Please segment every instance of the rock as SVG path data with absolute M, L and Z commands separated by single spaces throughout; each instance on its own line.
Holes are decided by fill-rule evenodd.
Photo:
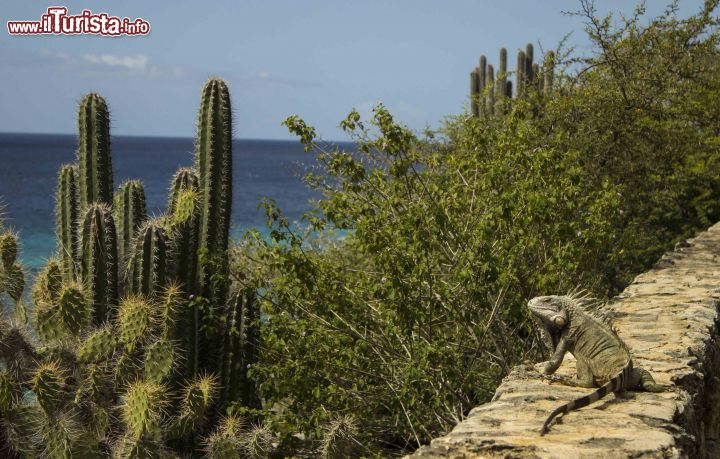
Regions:
M 662 393 L 629 392 L 610 396 L 594 404 L 559 418 L 547 435 L 540 437 L 538 432 L 549 413 L 563 403 L 593 391 L 566 386 L 541 377 L 537 366 L 527 365 L 517 367 L 503 380 L 491 402 L 477 407 L 447 435 L 436 439 L 413 454 L 412 458 L 651 458 L 720 458 L 720 354 L 718 305 L 720 297 L 720 228 L 719 223 L 689 241 L 680 243 L 649 271 L 642 274 L 606 307 L 611 310 L 618 333 L 632 350 L 635 362 L 652 373 L 658 383 L 669 386 L 669 391 Z M 559 375 L 574 376 L 574 361 L 569 354 L 558 371 Z

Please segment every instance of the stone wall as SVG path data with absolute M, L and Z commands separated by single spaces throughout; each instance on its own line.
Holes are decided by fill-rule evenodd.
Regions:
M 628 392 L 610 396 L 592 405 L 559 418 L 546 436 L 538 436 L 538 430 L 550 412 L 565 402 L 588 393 L 593 389 L 575 388 L 543 380 L 533 368 L 517 367 L 503 380 L 491 402 L 477 407 L 447 435 L 418 450 L 413 456 L 418 458 L 437 457 L 468 458 L 479 457 L 536 458 L 598 458 L 645 457 L 672 458 L 677 457 L 720 458 L 720 346 L 718 340 L 718 311 L 720 295 L 720 223 L 667 253 L 650 271 L 638 276 L 630 286 L 606 307 L 614 317 L 619 334 L 632 350 L 635 364 L 651 371 L 658 383 L 668 385 L 673 389 L 663 393 Z M 574 362 L 568 354 L 558 374 L 574 375 Z

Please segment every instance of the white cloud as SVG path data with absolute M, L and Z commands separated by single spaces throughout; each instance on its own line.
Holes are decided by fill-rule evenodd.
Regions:
M 112 67 L 120 67 L 132 73 L 145 74 L 153 73 L 153 69 L 149 66 L 149 59 L 146 55 L 140 54 L 132 56 L 121 56 L 109 54 L 103 54 L 99 55 L 93 54 L 86 54 L 81 57 L 86 61 L 95 64 L 106 65 Z
M 121 55 L 105 53 L 101 54 L 89 53 L 78 55 L 73 55 L 44 49 L 40 51 L 40 55 L 44 61 L 62 65 L 64 68 L 78 71 L 86 75 L 102 75 L 106 74 L 132 76 L 141 76 L 153 78 L 158 77 L 168 77 L 180 78 L 186 75 L 186 69 L 180 66 L 163 66 L 153 63 L 149 57 L 143 54 Z

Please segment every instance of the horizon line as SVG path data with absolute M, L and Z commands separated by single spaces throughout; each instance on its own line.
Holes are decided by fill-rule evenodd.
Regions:
M 186 139 L 195 140 L 194 136 L 153 135 L 143 134 L 113 134 L 110 138 L 117 137 L 144 138 L 173 139 Z M 6 131 L 0 131 L 0 135 L 29 135 L 52 136 L 70 136 L 77 137 L 76 133 L 39 132 Z M 251 141 L 263 141 L 286 142 L 296 142 L 300 145 L 300 139 L 294 139 L 267 138 L 245 137 L 237 137 L 233 136 L 232 140 Z M 355 142 L 349 140 L 317 139 L 320 141 L 330 143 L 347 144 Z

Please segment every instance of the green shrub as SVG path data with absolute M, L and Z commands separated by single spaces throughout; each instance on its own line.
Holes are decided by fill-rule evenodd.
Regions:
M 407 451 L 450 429 L 472 406 L 488 400 L 511 366 L 534 352 L 534 338 L 525 324 L 523 304 L 534 295 L 565 292 L 579 286 L 603 298 L 615 294 L 675 242 L 719 219 L 720 177 L 718 166 L 720 88 L 717 26 L 711 14 L 718 2 L 708 2 L 699 14 L 680 22 L 671 10 L 641 27 L 641 10 L 616 26 L 607 18 L 596 18 L 590 2 L 580 2 L 595 47 L 591 56 L 579 58 L 557 49 L 551 88 L 528 84 L 523 97 L 512 101 L 507 112 L 449 117 L 442 130 L 420 138 L 395 121 L 385 107 L 379 104 L 368 121 L 353 111 L 340 125 L 356 140 L 356 152 L 343 152 L 315 141 L 315 130 L 295 115 L 284 122 L 316 156 L 321 168 L 305 180 L 324 195 L 307 217 L 309 231 L 304 235 L 294 229 L 270 201 L 266 205 L 272 240 L 250 236 L 237 252 L 234 269 L 255 277 L 263 284 L 262 306 L 265 313 L 260 363 L 251 370 L 268 405 L 278 408 L 274 426 L 289 449 L 323 450 L 338 419 L 354 419 L 351 440 L 365 455 Z M 317 242 L 315 235 L 326 230 L 341 230 L 344 237 Z

